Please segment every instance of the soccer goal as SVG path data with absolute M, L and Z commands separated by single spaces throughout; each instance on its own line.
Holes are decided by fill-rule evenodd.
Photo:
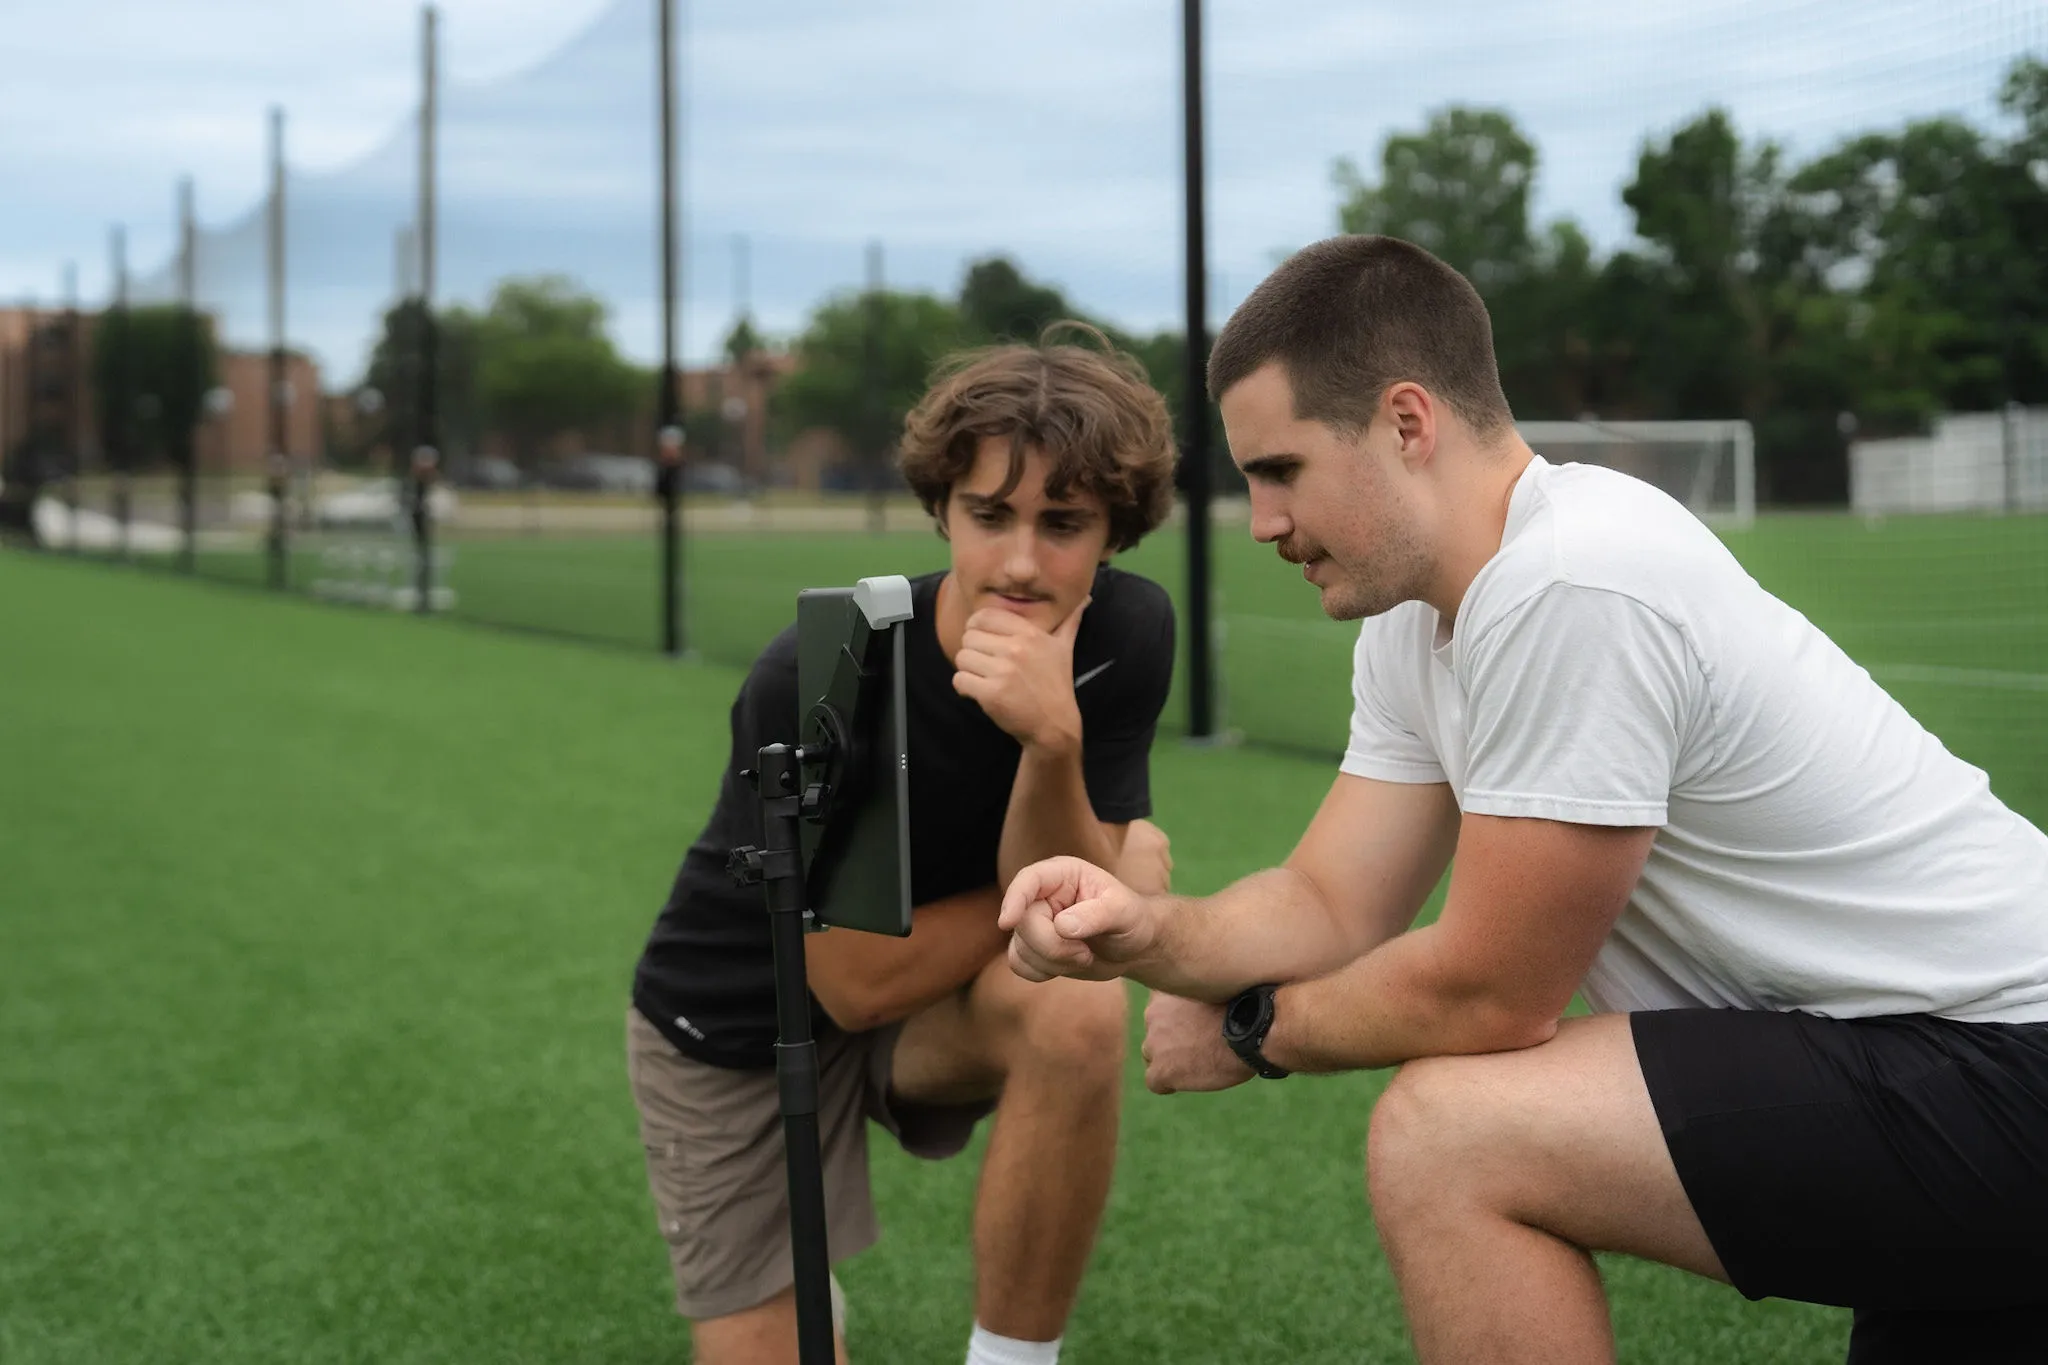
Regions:
M 1613 468 L 1653 484 L 1680 501 L 1709 525 L 1748 526 L 1755 516 L 1754 440 L 1750 424 L 1740 420 L 1652 421 L 1587 421 L 1530 421 L 1518 423 L 1519 432 L 1530 447 L 1552 463 L 1576 462 Z

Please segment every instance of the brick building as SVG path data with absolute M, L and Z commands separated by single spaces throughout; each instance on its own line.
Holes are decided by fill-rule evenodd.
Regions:
M 226 394 L 200 424 L 196 444 L 200 468 L 209 473 L 254 474 L 263 472 L 271 449 L 271 413 L 268 400 L 271 358 L 268 352 L 224 351 L 217 356 L 217 392 Z M 308 356 L 290 350 L 286 354 L 286 452 L 295 468 L 317 467 L 324 462 L 320 370 Z
M 99 449 L 96 415 L 89 375 L 94 318 L 89 313 L 31 307 L 0 308 L 0 461 L 32 444 L 51 452 L 97 456 Z
M 43 308 L 0 308 L 0 456 L 11 454 L 31 441 L 77 462 L 76 468 L 88 473 L 104 467 L 105 454 L 98 423 L 98 401 L 93 382 L 92 348 L 98 313 Z M 226 350 L 217 353 L 216 391 L 194 437 L 201 470 L 211 473 L 261 474 L 270 452 L 269 353 Z M 287 453 L 298 466 L 323 459 L 320 413 L 321 377 L 317 366 L 305 354 L 287 352 Z

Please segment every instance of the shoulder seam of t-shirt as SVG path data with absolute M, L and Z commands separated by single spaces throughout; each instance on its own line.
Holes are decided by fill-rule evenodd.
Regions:
M 1509 602 L 1495 617 L 1496 623 L 1507 618 L 1537 595 L 1556 583 L 1570 581 L 1561 568 L 1562 558 L 1558 548 L 1556 519 L 1554 515 L 1545 529 L 1547 536 L 1547 571 L 1522 587 L 1520 595 Z M 1484 639 L 1487 631 L 1458 638 L 1458 618 L 1454 616 L 1452 626 L 1454 639 L 1453 662 L 1469 656 L 1470 648 Z M 1537 482 L 1528 485 L 1531 502 L 1555 507 L 1548 488 Z M 1479 577 L 1499 561 L 1495 558 L 1482 565 L 1473 583 L 1468 586 L 1463 602 L 1470 602 Z M 1518 479 L 1514 491 L 1518 494 L 1535 469 L 1526 467 Z M 1526 520 L 1535 520 L 1541 508 L 1531 505 Z M 1547 461 L 1543 462 L 1550 471 L 1558 468 Z M 1463 616 L 1462 602 L 1457 615 Z
M 1704 693 L 1709 711 L 1708 720 L 1712 746 L 1708 767 L 1718 769 L 1723 760 L 1722 745 L 1724 738 L 1718 717 L 1717 689 L 1714 677 L 1690 631 L 1664 611 L 1638 594 L 1621 587 L 1583 583 L 1560 574 L 1547 580 L 1492 620 L 1472 644 L 1475 649 L 1545 593 L 1555 588 L 1603 594 L 1633 603 L 1670 629 L 1684 646 L 1686 655 L 1704 683 Z M 1461 662 L 1471 660 L 1474 649 L 1468 649 L 1461 655 Z

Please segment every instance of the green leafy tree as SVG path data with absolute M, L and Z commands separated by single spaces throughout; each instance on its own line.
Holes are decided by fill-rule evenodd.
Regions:
M 398 471 L 408 469 L 411 449 L 419 443 L 421 387 L 419 373 L 423 306 L 416 297 L 402 301 L 387 312 L 363 380 L 354 394 L 360 402 L 373 390 L 375 410 L 364 425 L 364 448 L 354 453 L 358 462 L 366 458 L 369 446 L 386 446 Z M 458 305 L 435 313 L 436 407 L 440 448 L 457 469 L 477 450 L 482 438 L 482 415 L 478 386 L 479 316 Z
M 1333 170 L 1340 231 L 1391 235 L 1421 245 L 1466 275 L 1488 303 L 1494 321 L 1496 349 L 1511 407 L 1522 416 L 1571 416 L 1583 411 L 1595 386 L 1590 374 L 1594 359 L 1586 312 L 1597 271 L 1590 244 L 1576 224 L 1563 220 L 1538 233 L 1530 224 L 1530 201 L 1539 164 L 1537 148 L 1508 113 L 1498 110 L 1453 106 L 1434 113 L 1421 130 L 1393 134 L 1382 145 L 1377 182 L 1368 181 L 1353 160 L 1339 159 Z
M 958 308 L 966 333 L 978 339 L 1035 342 L 1048 325 L 1058 320 L 1084 320 L 1059 289 L 1027 279 L 1011 259 L 998 255 L 971 262 L 959 290 Z
M 1942 119 L 1911 123 L 1896 135 L 1864 137 L 1846 149 L 1845 157 L 1860 173 L 1851 228 L 1868 276 L 1861 293 L 1873 310 L 1918 316 L 1919 324 L 1905 333 L 1915 344 L 1898 357 L 1904 372 L 1948 409 L 1980 409 L 2045 395 L 2041 326 L 2048 321 L 2048 269 L 2042 264 L 2040 234 L 2048 225 L 2048 192 L 2032 173 L 2021 148 L 2001 148 L 1960 120 Z
M 722 351 L 727 360 L 734 365 L 744 365 L 750 357 L 768 349 L 767 339 L 758 331 L 750 315 L 741 315 L 728 332 L 723 344 Z
M 817 427 L 833 428 L 848 439 L 869 480 L 879 479 L 893 451 L 904 417 L 924 392 L 933 364 L 969 339 L 959 311 L 951 302 L 928 293 L 882 290 L 838 295 L 816 309 L 792 347 L 800 363 L 775 391 L 772 412 L 777 428 L 786 435 Z
M 1421 245 L 1468 276 L 1484 295 L 1526 271 L 1536 248 L 1529 227 L 1529 199 L 1536 171 L 1536 148 L 1504 111 L 1454 106 L 1433 114 L 1421 132 L 1390 136 L 1382 147 L 1379 182 L 1368 182 L 1354 162 L 1340 158 L 1332 173 L 1340 198 L 1338 218 L 1344 232 L 1391 235 Z
M 653 391 L 650 379 L 618 354 L 606 331 L 606 305 L 561 275 L 509 279 L 500 283 L 476 328 L 478 400 L 488 427 L 506 436 L 520 465 L 531 468 L 554 440 L 570 433 L 601 434 L 622 442 L 631 418 Z
M 194 433 L 203 416 L 207 394 L 217 384 L 218 360 L 212 329 L 200 314 L 176 305 L 111 310 L 101 315 L 95 329 L 92 369 L 97 421 L 101 431 L 109 434 L 113 456 L 133 469 L 145 467 L 159 451 L 176 467 L 184 467 L 194 459 Z
M 1634 299 L 1642 385 L 1669 417 L 1754 416 L 1768 397 L 1757 363 L 1770 351 L 1774 321 L 1768 280 L 1759 277 L 1755 243 L 1783 181 L 1780 150 L 1772 144 L 1746 150 L 1725 110 L 1710 110 L 1641 150 L 1634 179 L 1623 189 L 1622 201 L 1634 213 L 1636 233 L 1647 245 L 1643 264 L 1627 278 L 1647 296 Z

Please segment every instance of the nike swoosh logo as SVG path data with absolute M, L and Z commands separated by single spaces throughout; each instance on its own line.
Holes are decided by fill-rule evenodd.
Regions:
M 1107 670 L 1114 664 L 1115 660 L 1110 659 L 1081 675 L 1074 680 L 1074 686 L 1077 690 L 1089 681 Z

